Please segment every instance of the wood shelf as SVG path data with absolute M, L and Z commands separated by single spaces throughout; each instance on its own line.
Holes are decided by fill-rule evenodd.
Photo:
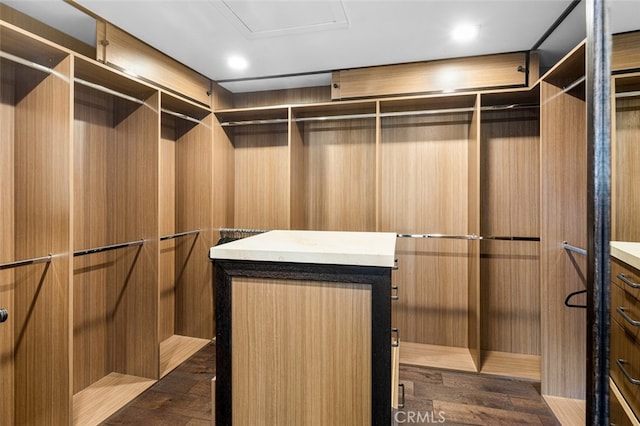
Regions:
M 557 397 L 554 396 L 542 395 L 561 425 L 581 425 L 585 424 L 586 418 L 586 400 Z
M 177 335 L 173 335 L 160 343 L 160 378 L 162 378 L 205 346 L 211 342 L 211 340 Z
M 73 396 L 73 425 L 84 426 L 97 425 L 131 401 L 154 384 L 156 380 L 121 374 L 119 373 L 111 373 Z
M 541 357 L 538 355 L 531 355 L 505 352 L 489 351 L 482 351 L 482 366 L 480 372 L 484 374 L 521 378 L 536 381 L 541 381 Z
M 470 372 L 477 372 L 476 368 L 468 348 L 424 344 L 401 341 L 400 362 L 402 364 L 455 370 Z

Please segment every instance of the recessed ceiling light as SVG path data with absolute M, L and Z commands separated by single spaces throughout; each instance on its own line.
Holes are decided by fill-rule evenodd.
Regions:
M 454 28 L 451 33 L 451 36 L 454 41 L 463 43 L 464 42 L 468 42 L 476 38 L 478 34 L 478 27 L 479 26 L 467 23 L 463 23 L 465 24 L 460 24 L 455 27 Z
M 236 70 L 240 71 L 245 70 L 248 66 L 248 61 L 243 57 L 236 55 L 232 56 L 230 56 L 227 61 L 228 66 L 233 69 Z

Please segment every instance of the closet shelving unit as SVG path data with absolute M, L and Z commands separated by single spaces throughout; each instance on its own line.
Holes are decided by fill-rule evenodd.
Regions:
M 483 237 L 480 243 L 480 270 L 481 372 L 508 375 L 510 370 L 519 368 L 521 377 L 540 380 L 540 307 L 539 262 L 540 160 L 539 91 L 537 86 L 530 91 L 480 94 L 480 182 L 479 199 L 480 233 Z
M 160 378 L 165 375 L 196 351 L 208 343 L 214 335 L 215 325 L 212 306 L 213 296 L 211 266 L 206 256 L 200 256 L 217 242 L 212 228 L 214 203 L 213 199 L 214 185 L 213 170 L 212 117 L 209 109 L 162 91 L 160 120 L 161 132 L 159 151 L 159 234 L 160 238 L 159 259 L 159 309 L 158 318 L 160 349 Z
M 114 398 L 113 389 L 122 388 L 118 396 L 124 402 L 158 380 L 159 343 L 156 325 L 158 314 L 158 207 L 159 93 L 151 87 L 135 81 L 96 62 L 76 57 L 74 67 L 74 138 L 73 223 L 74 246 L 72 315 L 73 319 L 73 410 L 75 423 L 93 423 L 101 412 L 98 408 Z M 141 242 L 117 249 L 82 255 L 84 250 L 137 241 Z
M 587 247 L 587 224 L 586 220 L 587 192 L 587 150 L 585 84 L 585 43 L 579 45 L 540 80 L 540 119 L 541 123 L 540 190 L 541 195 L 540 248 L 540 276 L 542 313 L 541 318 L 541 390 L 550 406 L 558 411 L 572 411 L 584 414 L 584 401 L 586 394 L 586 314 L 584 309 L 572 309 L 563 304 L 568 293 L 584 289 L 586 285 L 586 256 L 565 250 L 563 242 L 567 241 L 577 247 Z
M 332 102 L 291 108 L 290 140 L 292 229 L 300 229 L 340 231 L 376 231 L 375 203 L 376 205 L 376 101 L 356 102 L 343 102 L 338 109 Z
M 640 145 L 639 141 L 640 129 L 640 73 L 615 74 L 612 83 L 612 90 L 616 93 L 612 98 L 612 219 L 612 232 L 611 239 L 615 241 L 640 241 L 640 192 L 638 184 L 640 180 L 640 172 L 634 159 L 640 158 Z
M 71 171 L 71 105 L 69 84 L 72 73 L 72 60 L 66 51 L 16 28 L 0 26 L 0 179 L 0 235 L 0 264 L 11 264 L 0 270 L 0 306 L 8 310 L 8 319 L 0 325 L 0 418 L 9 424 L 67 423 L 69 407 L 69 319 L 70 237 L 70 195 L 68 191 Z M 47 257 L 51 258 L 42 262 L 16 266 L 13 262 Z

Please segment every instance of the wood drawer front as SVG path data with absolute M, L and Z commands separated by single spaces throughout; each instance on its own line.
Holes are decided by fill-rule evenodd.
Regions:
M 640 341 L 640 302 L 628 292 L 618 285 L 615 282 L 611 287 L 611 316 L 631 335 L 638 341 Z
M 616 284 L 634 296 L 635 298 L 640 299 L 640 271 L 612 257 L 611 262 L 611 279 L 614 284 Z
M 611 324 L 611 339 L 610 370 L 611 376 L 636 416 L 640 416 L 640 385 L 634 384 L 630 380 L 640 379 L 640 347 L 638 341 L 623 328 L 616 320 L 612 319 Z M 618 364 L 618 360 L 623 360 L 622 366 L 626 371 L 630 378 L 626 377 L 622 369 Z
M 610 380 L 610 417 L 610 425 L 623 426 L 635 426 L 639 423 L 634 415 L 629 410 L 628 405 L 621 394 L 615 383 Z

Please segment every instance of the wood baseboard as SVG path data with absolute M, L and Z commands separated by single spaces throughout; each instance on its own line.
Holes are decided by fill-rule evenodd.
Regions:
M 512 377 L 537 381 L 541 381 L 541 357 L 537 355 L 530 355 L 514 353 L 487 351 L 483 351 L 481 356 L 482 364 L 480 372 L 484 374 Z
M 402 349 L 400 353 L 400 363 L 402 364 L 454 370 L 472 372 L 477 371 L 469 350 L 467 348 L 443 346 L 406 342 L 402 341 L 400 344 Z

